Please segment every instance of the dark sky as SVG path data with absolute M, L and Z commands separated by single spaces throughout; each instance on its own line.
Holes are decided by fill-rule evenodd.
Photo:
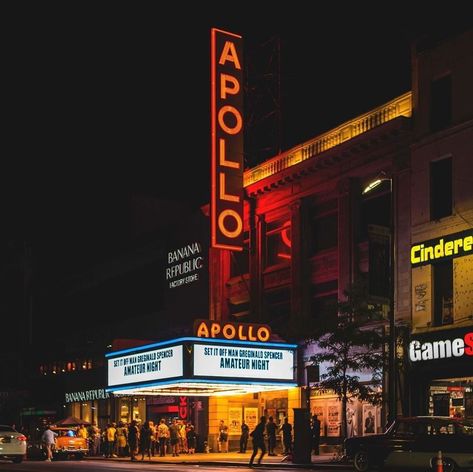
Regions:
M 243 2 L 225 5 L 227 11 L 207 12 L 188 6 L 188 2 L 174 2 L 162 11 L 160 2 L 94 3 L 78 4 L 33 4 L 3 18 L 7 24 L 5 73 L 8 83 L 3 92 L 7 100 L 7 125 L 4 129 L 7 170 L 2 174 L 7 237 L 32 240 L 38 250 L 80 252 L 90 246 L 103 247 L 114 234 L 126 229 L 124 214 L 130 194 L 137 193 L 171 199 L 186 200 L 197 206 L 209 200 L 209 28 L 215 26 L 242 34 L 249 53 L 265 41 L 277 35 L 281 41 L 281 74 L 284 148 L 295 145 L 410 89 L 410 39 L 418 34 L 449 28 L 468 16 L 449 3 L 449 12 L 406 8 L 398 3 L 384 4 L 382 11 L 338 6 L 322 9 L 317 1 L 312 4 L 314 11 L 306 12 L 302 2 L 284 3 L 284 9 L 273 11 L 275 2 L 260 3 L 257 12 Z

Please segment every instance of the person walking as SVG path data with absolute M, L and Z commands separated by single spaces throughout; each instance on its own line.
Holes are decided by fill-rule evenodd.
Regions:
M 311 429 L 312 435 L 312 451 L 314 455 L 319 455 L 320 438 L 320 434 L 321 424 L 316 414 L 314 414 L 312 418 L 312 425 Z
M 59 435 L 51 430 L 49 424 L 44 432 L 41 439 L 43 444 L 46 451 L 47 456 L 46 461 L 52 461 L 53 455 L 53 450 L 55 446 L 56 438 Z
M 284 422 L 281 428 L 282 433 L 283 437 L 283 445 L 284 451 L 282 452 L 286 455 L 292 453 L 292 426 L 289 422 L 287 417 L 285 417 Z
M 245 422 L 245 420 L 243 420 L 241 426 L 241 427 L 240 448 L 239 453 L 246 453 L 247 446 L 249 435 L 249 428 L 248 426 Z
M 261 454 L 258 460 L 258 465 L 260 465 L 263 457 L 266 452 L 264 437 L 266 422 L 266 416 L 261 416 L 260 421 L 253 431 L 250 434 L 253 440 L 253 451 L 252 455 L 250 459 L 249 466 L 252 467 L 255 458 L 258 452 L 258 449 L 261 449 Z

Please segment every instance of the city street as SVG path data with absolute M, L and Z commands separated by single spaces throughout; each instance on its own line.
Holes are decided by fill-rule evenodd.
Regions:
M 248 471 L 251 470 L 247 464 L 230 464 L 216 463 L 212 465 L 204 464 L 205 465 L 180 463 L 176 464 L 150 463 L 146 461 L 133 463 L 126 461 L 108 461 L 99 459 L 95 460 L 90 459 L 82 461 L 62 461 L 49 463 L 44 461 L 27 461 L 20 464 L 15 464 L 5 461 L 0 461 L 0 472 L 40 472 L 44 471 L 67 472 L 73 472 L 98 471 L 111 472 L 118 471 L 122 472 L 139 470 L 142 471 L 157 471 L 190 472 L 194 470 L 197 472 L 215 472 L 223 469 Z M 257 468 L 267 471 L 276 471 L 315 470 L 313 471 L 334 469 L 343 472 L 354 470 L 349 466 L 343 466 L 336 464 L 314 464 L 310 466 L 294 466 L 287 464 L 268 463 Z

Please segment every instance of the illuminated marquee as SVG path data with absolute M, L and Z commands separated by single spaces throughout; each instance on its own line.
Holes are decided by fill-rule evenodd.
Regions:
M 194 324 L 194 330 L 197 337 L 212 338 L 220 338 L 229 340 L 250 341 L 266 342 L 270 340 L 271 336 L 271 329 L 268 325 L 247 323 L 236 323 L 226 322 L 222 323 L 211 320 L 196 320 Z
M 413 267 L 432 263 L 441 260 L 473 254 L 473 230 L 468 230 L 462 232 L 444 236 L 443 237 L 412 245 L 411 250 L 411 263 Z
M 140 352 L 140 351 L 127 355 L 108 359 L 108 386 L 123 385 L 133 383 L 154 381 L 183 376 L 183 349 L 182 345 L 168 347 L 161 349 L 152 349 Z
M 229 378 L 240 379 L 255 379 L 287 381 L 294 380 L 295 373 L 294 368 L 294 349 L 254 347 L 247 345 L 215 344 L 207 345 L 194 343 L 193 358 L 194 376 Z
M 211 32 L 211 136 L 212 140 L 211 193 L 211 241 L 212 247 L 232 250 L 242 250 L 243 246 L 243 121 L 242 42 L 241 36 L 213 28 Z

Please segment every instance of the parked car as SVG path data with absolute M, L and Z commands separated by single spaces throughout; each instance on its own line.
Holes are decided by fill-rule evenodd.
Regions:
M 0 458 L 5 459 L 9 459 L 16 463 L 21 463 L 26 453 L 27 444 L 27 440 L 26 436 L 7 425 L 0 425 Z
M 463 469 L 473 469 L 473 422 L 447 417 L 429 417 L 409 417 L 396 419 L 384 434 L 350 438 L 345 441 L 345 453 L 348 459 L 352 460 L 355 470 L 359 472 L 365 472 L 374 467 L 399 470 L 414 468 L 419 468 L 424 470 L 435 469 L 436 460 L 438 451 L 442 451 L 444 472 L 451 472 Z
M 88 452 L 87 438 L 78 437 L 76 428 L 66 427 L 60 427 L 52 426 L 51 430 L 58 434 L 55 447 L 53 454 L 53 459 L 65 459 L 71 457 L 78 459 L 82 459 Z

